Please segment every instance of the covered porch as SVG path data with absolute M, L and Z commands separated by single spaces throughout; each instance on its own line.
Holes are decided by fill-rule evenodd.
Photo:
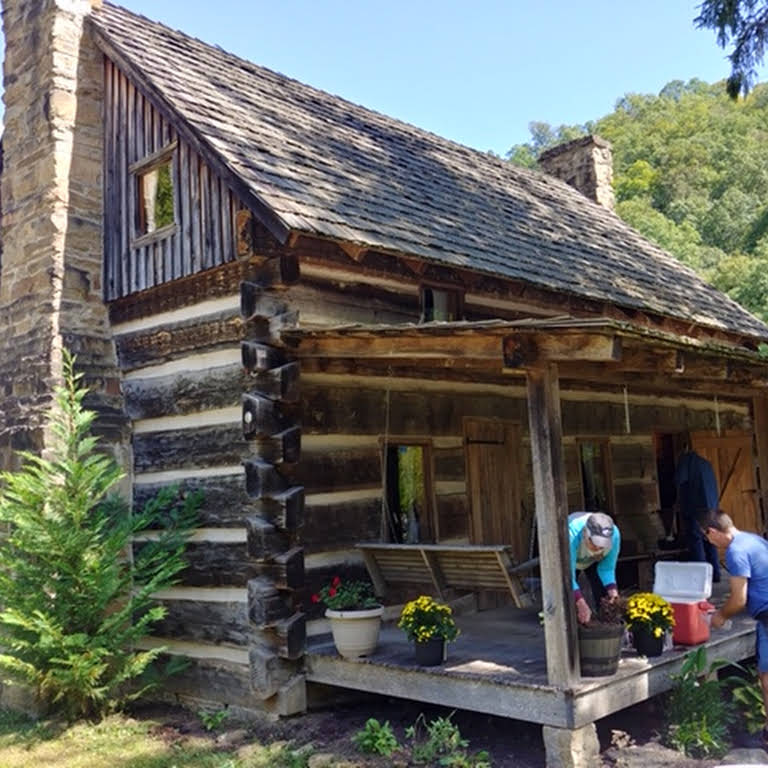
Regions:
M 462 631 L 455 642 L 448 645 L 447 661 L 439 667 L 420 667 L 415 664 L 411 645 L 393 621 L 383 624 L 379 647 L 370 657 L 353 661 L 343 659 L 336 652 L 330 635 L 322 634 L 310 639 L 305 661 L 307 681 L 528 721 L 561 729 L 579 729 L 615 712 L 669 690 L 673 684 L 672 675 L 678 673 L 689 646 L 677 646 L 655 658 L 638 657 L 634 649 L 624 648 L 617 674 L 608 677 L 582 678 L 565 687 L 548 681 L 543 629 L 535 609 L 518 609 L 511 606 L 459 615 L 456 620 Z M 708 657 L 739 662 L 754 655 L 754 621 L 747 617 L 738 617 L 729 630 L 714 630 L 706 644 Z M 724 585 L 718 585 L 716 603 L 721 603 L 727 591 Z
M 578 432 L 615 435 L 619 442 L 640 428 L 649 447 L 664 424 L 654 419 L 655 403 L 662 403 L 667 413 L 685 410 L 691 400 L 712 403 L 714 435 L 722 432 L 717 409 L 736 403 L 749 423 L 747 469 L 750 498 L 742 527 L 763 532 L 768 472 L 768 365 L 757 351 L 711 335 L 696 339 L 693 325 L 690 333 L 604 318 L 578 319 L 561 317 L 395 326 L 355 326 L 285 331 L 283 335 L 306 373 L 378 377 L 384 382 L 411 377 L 515 388 L 524 396 L 521 429 L 527 424 L 536 536 L 541 580 L 542 628 L 536 611 L 511 607 L 482 611 L 460 618 L 463 634 L 451 649 L 448 663 L 436 671 L 415 667 L 399 630 L 385 627 L 378 652 L 360 663 L 341 660 L 328 640 L 310 638 L 306 659 L 307 681 L 431 702 L 536 722 L 556 730 L 594 732 L 593 721 L 669 689 L 688 649 L 678 647 L 651 661 L 626 653 L 617 675 L 600 680 L 580 677 L 577 631 L 571 584 L 566 521 L 574 506 L 567 479 L 562 402 L 571 397 L 571 413 L 578 415 Z M 754 623 L 748 619 L 735 622 L 732 630 L 714 632 L 709 644 L 713 656 L 738 661 L 754 655 Z M 634 517 L 658 506 L 655 464 L 650 476 L 646 465 L 631 487 L 633 495 L 615 499 L 614 517 L 621 529 L 632 504 Z M 482 479 L 486 485 L 520 468 L 496 460 L 483 467 Z M 515 542 L 477 538 L 472 520 L 466 544 L 507 545 Z M 507 520 L 485 527 L 503 534 Z M 482 505 L 482 496 L 472 497 L 473 508 Z M 428 578 L 422 588 L 435 594 Z M 608 403 L 601 412 L 590 403 Z

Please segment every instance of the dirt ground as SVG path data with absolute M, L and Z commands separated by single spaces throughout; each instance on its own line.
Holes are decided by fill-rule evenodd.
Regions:
M 251 720 L 246 723 L 235 723 L 228 718 L 215 732 L 206 732 L 196 715 L 180 708 L 151 706 L 136 710 L 134 716 L 151 718 L 162 723 L 154 732 L 171 742 L 183 741 L 186 737 L 207 735 L 229 749 L 255 740 L 265 744 L 273 742 L 289 742 L 296 747 L 308 745 L 314 755 L 333 755 L 334 763 L 317 760 L 317 765 L 358 766 L 389 768 L 398 765 L 397 756 L 387 759 L 362 756 L 352 742 L 352 737 L 372 716 L 381 722 L 389 721 L 400 741 L 404 741 L 404 732 L 422 712 L 427 720 L 450 715 L 452 710 L 384 697 L 367 696 L 345 704 L 315 709 L 304 715 L 280 720 Z M 660 742 L 659 736 L 663 723 L 663 699 L 659 697 L 597 722 L 603 765 L 607 768 L 694 768 L 713 768 L 724 763 L 768 765 L 768 755 L 758 748 L 755 739 L 743 733 L 735 734 L 733 751 L 721 760 L 693 760 L 666 748 Z M 494 768 L 543 768 L 545 761 L 540 727 L 524 722 L 456 710 L 452 717 L 463 737 L 469 740 L 469 751 L 487 750 Z

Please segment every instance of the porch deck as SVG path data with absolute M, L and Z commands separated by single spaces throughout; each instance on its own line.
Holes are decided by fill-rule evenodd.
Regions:
M 448 662 L 432 669 L 414 664 L 412 647 L 394 624 L 383 625 L 377 653 L 365 659 L 350 661 L 338 657 L 329 634 L 311 638 L 305 660 L 308 681 L 480 712 L 563 728 L 578 728 L 665 691 L 673 685 L 669 676 L 679 671 L 689 646 L 678 646 L 654 659 L 639 658 L 632 649 L 625 649 L 616 675 L 602 678 L 583 678 L 579 684 L 568 690 L 547 685 L 544 634 L 536 611 L 507 607 L 456 617 L 462 633 L 449 647 Z M 709 657 L 739 661 L 754 655 L 754 620 L 740 616 L 729 630 L 714 630 L 707 644 Z

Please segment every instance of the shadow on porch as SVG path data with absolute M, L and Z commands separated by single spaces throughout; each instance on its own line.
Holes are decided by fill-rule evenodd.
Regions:
M 414 663 L 412 646 L 393 622 L 382 626 L 379 648 L 371 657 L 355 661 L 343 660 L 336 652 L 330 635 L 319 635 L 310 639 L 305 660 L 308 683 L 318 683 L 480 712 L 563 728 L 578 728 L 665 691 L 672 686 L 671 676 L 679 671 L 689 646 L 677 646 L 656 658 L 638 657 L 633 649 L 624 649 L 617 674 L 600 678 L 583 678 L 569 690 L 547 684 L 543 628 L 535 610 L 520 610 L 510 606 L 457 616 L 461 634 L 448 648 L 448 660 L 439 667 L 420 667 Z M 754 620 L 745 617 L 736 619 L 729 630 L 714 630 L 707 644 L 709 658 L 739 661 L 754 655 Z M 722 603 L 723 595 L 712 599 Z

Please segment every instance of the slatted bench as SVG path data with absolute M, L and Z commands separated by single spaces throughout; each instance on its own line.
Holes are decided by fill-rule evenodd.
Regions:
M 527 607 L 530 603 L 526 596 L 516 568 L 510 555 L 510 548 L 502 545 L 450 545 L 364 543 L 356 545 L 362 554 L 377 595 L 386 595 L 389 584 L 399 583 L 414 584 L 432 583 L 438 596 L 443 599 L 448 588 L 476 590 L 509 590 L 517 607 Z

